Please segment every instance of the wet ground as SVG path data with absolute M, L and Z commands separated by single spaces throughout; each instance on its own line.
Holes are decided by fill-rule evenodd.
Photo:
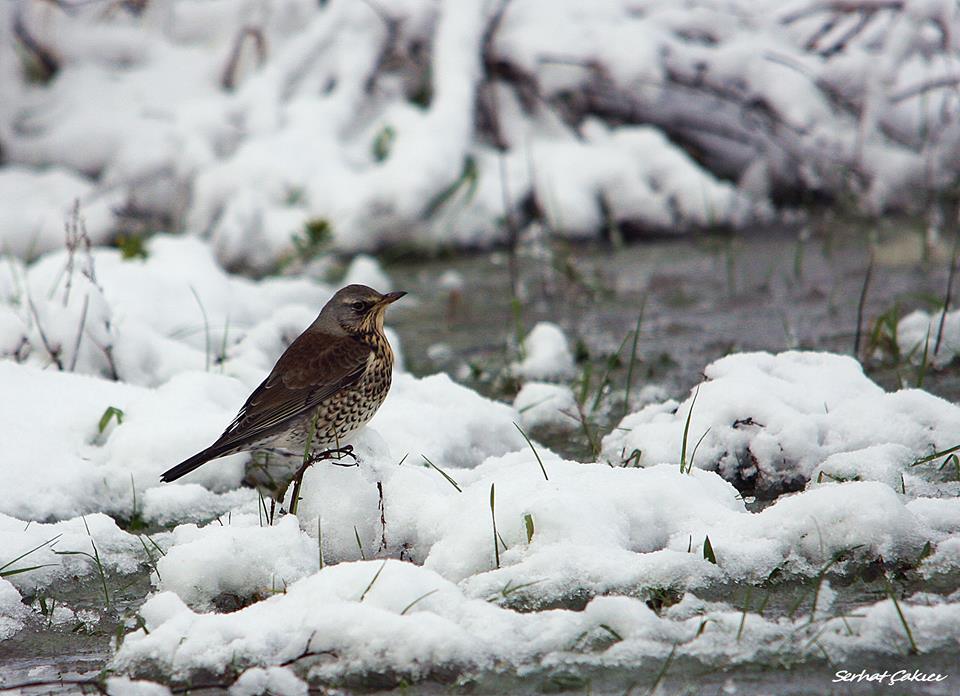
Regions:
M 593 406 L 600 383 L 609 383 L 594 413 L 599 435 L 611 428 L 622 414 L 634 327 L 643 312 L 629 397 L 635 401 L 643 385 L 661 385 L 669 396 L 684 397 L 708 363 L 733 351 L 809 349 L 855 354 L 859 304 L 872 254 L 874 261 L 862 311 L 858 354 L 870 376 L 888 389 L 915 385 L 920 375 L 912 366 L 894 363 L 884 349 L 884 331 L 875 341 L 873 328 L 880 317 L 943 306 L 951 249 L 947 241 L 928 241 L 926 231 L 910 221 L 877 224 L 837 223 L 824 220 L 801 228 L 764 230 L 733 237 L 704 236 L 657 240 L 612 249 L 609 245 L 521 244 L 513 264 L 505 251 L 425 262 L 398 262 L 387 267 L 396 287 L 410 291 L 414 297 L 397 306 L 391 322 L 400 335 L 407 368 L 420 375 L 444 369 L 471 387 L 496 398 L 511 399 L 516 391 L 505 368 L 519 356 L 517 338 L 541 319 L 560 323 L 576 346 L 586 404 Z M 960 370 L 924 371 L 923 388 L 952 401 L 960 397 Z M 549 433 L 540 436 L 559 451 L 575 457 L 590 457 L 587 437 L 550 440 Z M 445 288 L 442 276 L 453 270 L 463 285 L 458 291 Z
M 951 249 L 945 242 L 929 241 L 923 229 L 910 222 L 865 226 L 823 220 L 803 228 L 758 231 L 735 237 L 708 236 L 658 240 L 624 246 L 529 242 L 520 245 L 514 256 L 501 251 L 427 260 L 395 259 L 386 266 L 397 288 L 412 293 L 391 315 L 408 370 L 421 375 L 445 369 L 458 380 L 493 397 L 511 401 L 516 389 L 507 366 L 519 356 L 519 337 L 541 319 L 560 323 L 576 347 L 580 375 L 576 388 L 588 410 L 587 426 L 572 437 L 535 433 L 538 439 L 570 458 L 590 459 L 600 437 L 617 423 L 628 399 L 635 404 L 644 385 L 659 385 L 668 396 L 684 397 L 706 364 L 730 352 L 752 350 L 819 349 L 854 354 L 854 343 L 871 376 L 889 389 L 916 384 L 921 371 L 905 363 L 897 364 L 883 348 L 890 335 L 872 331 L 878 318 L 919 308 L 933 309 L 944 297 Z M 618 670 L 594 670 L 586 661 L 573 659 L 565 669 L 533 668 L 521 678 L 474 674 L 454 684 L 423 686 L 423 693 L 531 693 L 541 691 L 644 694 L 659 683 L 666 693 L 808 694 L 953 693 L 946 684 L 885 686 L 831 683 L 836 669 L 879 671 L 905 668 L 944 673 L 957 672 L 954 653 L 906 658 L 863 657 L 854 665 L 832 665 L 827 658 L 792 664 L 787 660 L 771 660 L 731 671 L 662 660 Z M 149 590 L 148 570 L 139 575 L 112 579 L 117 606 L 107 612 L 90 578 L 53 587 L 46 595 L 74 609 L 93 609 L 101 618 L 87 626 L 77 620 L 57 624 L 43 616 L 12 640 L 0 643 L 0 673 L 8 683 L 81 674 L 92 677 L 106 663 L 122 617 L 131 615 Z M 924 388 L 951 401 L 960 398 L 960 370 L 924 371 Z M 855 583 L 841 593 L 849 608 L 883 597 L 876 584 Z M 783 612 L 808 585 L 787 582 L 774 587 L 770 612 Z M 857 337 L 858 309 L 872 255 L 873 261 Z M 635 361 L 631 361 L 632 334 L 642 313 Z M 900 590 L 917 590 L 916 580 L 904 576 Z M 736 597 L 742 590 L 724 588 Z

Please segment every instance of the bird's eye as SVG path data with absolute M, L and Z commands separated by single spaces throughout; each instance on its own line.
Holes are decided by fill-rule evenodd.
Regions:
M 355 311 L 360 312 L 364 311 L 366 307 L 366 303 L 362 301 L 357 301 L 351 304 L 352 307 Z

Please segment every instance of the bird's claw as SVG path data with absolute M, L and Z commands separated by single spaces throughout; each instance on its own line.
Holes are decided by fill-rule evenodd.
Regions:
M 329 461 L 336 466 L 347 467 L 359 466 L 359 460 L 353 449 L 353 445 L 344 445 L 344 446 L 330 449 L 311 455 L 309 459 L 308 465 L 317 463 L 321 461 Z M 344 463 L 342 460 L 346 457 L 350 457 L 354 461 Z

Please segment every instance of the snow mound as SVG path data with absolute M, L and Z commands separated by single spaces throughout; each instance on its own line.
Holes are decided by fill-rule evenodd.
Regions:
M 280 278 L 253 281 L 226 273 L 216 262 L 208 245 L 198 239 L 157 235 L 144 245 L 145 258 L 124 258 L 119 250 L 99 248 L 51 251 L 26 268 L 14 265 L 0 272 L 0 294 L 6 301 L 6 313 L 0 316 L 0 345 L 21 345 L 15 356 L 20 362 L 107 377 L 135 384 L 156 386 L 187 370 L 215 370 L 254 382 L 270 367 L 283 348 L 311 322 L 332 293 L 332 288 L 311 281 Z
M 81 203 L 85 225 L 90 241 L 97 244 L 107 241 L 115 223 L 111 206 L 119 202 L 116 195 L 97 194 L 93 183 L 66 168 L 54 167 L 38 170 L 16 165 L 0 166 L 0 233 L 0 253 L 27 259 L 32 258 L 43 252 L 60 247 L 64 240 L 64 223 L 71 216 L 75 202 Z
M 897 343 L 900 354 L 916 364 L 921 363 L 925 356 L 928 363 L 938 368 L 947 367 L 960 353 L 960 309 L 947 313 L 945 318 L 942 311 L 932 314 L 918 310 L 902 318 L 897 325 Z M 943 328 L 939 346 L 936 344 L 942 321 Z
M 399 558 L 420 564 L 459 586 L 469 597 L 520 600 L 533 606 L 608 593 L 632 592 L 650 595 L 665 588 L 682 592 L 718 581 L 762 581 L 775 570 L 814 577 L 826 563 L 840 556 L 857 563 L 915 561 L 927 542 L 938 543 L 950 537 L 907 507 L 892 489 L 877 481 L 857 481 L 824 485 L 780 500 L 756 515 L 747 511 L 734 488 L 715 474 L 696 469 L 686 475 L 670 464 L 644 469 L 566 462 L 544 449 L 539 461 L 529 449 L 489 459 L 473 470 L 412 462 L 394 463 L 368 443 L 361 447 L 361 467 L 313 466 L 306 474 L 298 511 L 299 526 L 288 516 L 275 528 L 261 528 L 262 516 L 234 516 L 235 524 L 178 527 L 172 547 L 158 567 L 164 589 L 172 589 L 191 606 L 206 606 L 224 591 L 243 597 L 264 596 L 313 571 L 320 562 L 346 564 L 374 557 Z M 707 560 L 701 550 L 709 537 L 716 563 Z M 498 549 L 493 548 L 492 515 L 496 518 Z
M 575 374 L 574 360 L 565 334 L 559 326 L 550 322 L 539 322 L 523 340 L 523 359 L 512 367 L 514 372 L 518 377 L 529 380 L 558 380 L 571 379 Z
M 136 537 L 118 528 L 114 520 L 104 514 L 95 514 L 51 524 L 27 523 L 0 513 L 0 566 L 6 566 L 4 572 L 30 567 L 35 569 L 7 576 L 10 583 L 21 592 L 47 587 L 55 580 L 72 576 L 90 576 L 99 572 L 95 557 L 99 558 L 105 572 L 118 573 L 130 573 L 136 570 L 145 559 L 143 547 Z
M 778 354 L 748 353 L 731 355 L 714 362 L 704 370 L 706 378 L 683 403 L 669 401 L 648 406 L 626 417 L 603 442 L 603 455 L 609 462 L 648 465 L 663 462 L 679 463 L 689 413 L 687 463 L 718 472 L 745 494 L 773 497 L 785 491 L 803 489 L 820 464 L 824 475 L 894 482 L 900 472 L 908 476 L 910 462 L 960 442 L 960 408 L 919 389 L 906 389 L 887 394 L 863 374 L 861 367 L 853 358 L 823 353 L 787 352 Z M 884 458 L 875 459 L 881 446 Z
M 527 382 L 521 388 L 514 400 L 514 407 L 518 412 L 525 428 L 532 429 L 545 427 L 558 430 L 573 430 L 578 427 L 576 418 L 577 406 L 575 396 L 568 386 L 537 382 Z
M 921 652 L 952 646 L 960 636 L 960 603 L 940 600 L 934 603 L 884 600 L 869 604 L 848 617 L 800 614 L 791 618 L 744 614 L 740 608 L 723 602 L 706 602 L 690 594 L 658 616 L 640 599 L 629 597 L 596 597 L 581 612 L 562 609 L 531 613 L 514 612 L 484 600 L 469 598 L 456 586 L 428 569 L 391 560 L 347 563 L 325 569 L 290 586 L 287 592 L 228 615 L 195 613 L 173 593 L 162 593 L 149 599 L 141 610 L 146 626 L 128 635 L 110 664 L 113 669 L 132 675 L 162 672 L 183 683 L 199 673 L 246 675 L 241 683 L 273 681 L 301 689 L 290 674 L 275 674 L 280 666 L 314 683 L 338 683 L 371 673 L 392 675 L 397 683 L 411 683 L 469 670 L 509 674 L 532 664 L 547 672 L 559 666 L 605 669 L 651 663 L 662 664 L 668 653 L 715 666 L 737 664 L 779 654 L 787 647 L 795 654 L 812 658 L 814 636 L 833 655 L 850 658 L 867 649 L 886 655 L 903 654 L 912 640 Z M 822 587 L 823 602 L 829 606 L 830 587 Z M 913 627 L 909 639 L 903 630 L 903 622 Z
M 160 589 L 174 591 L 191 606 L 210 610 L 221 595 L 233 596 L 241 601 L 265 597 L 285 590 L 289 584 L 316 571 L 319 563 L 316 544 L 302 534 L 295 518 L 286 516 L 273 526 L 265 526 L 262 516 L 234 515 L 227 525 L 210 524 L 201 530 L 195 525 L 182 525 L 173 532 L 169 550 L 156 564 L 156 574 Z

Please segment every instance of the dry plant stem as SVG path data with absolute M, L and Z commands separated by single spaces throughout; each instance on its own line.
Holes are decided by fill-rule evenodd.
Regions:
M 290 508 L 290 514 L 296 515 L 299 501 L 303 478 L 308 468 L 314 464 L 326 460 L 337 460 L 333 462 L 339 466 L 358 466 L 357 456 L 353 454 L 353 449 L 352 445 L 346 445 L 342 447 L 325 450 L 321 452 L 310 455 L 304 463 L 300 466 L 293 479 L 294 486 L 291 497 Z M 354 463 L 340 464 L 339 461 L 348 456 L 354 460 Z
M 222 89 L 233 90 L 236 85 L 236 74 L 242 51 L 248 37 L 252 38 L 256 52 L 258 67 L 263 65 L 266 58 L 266 41 L 262 29 L 255 26 L 245 26 L 239 32 L 234 42 L 232 50 L 221 79 Z
M 86 321 L 89 305 L 89 294 L 85 296 L 85 297 L 75 343 L 69 371 L 71 372 L 75 371 L 78 358 Z
M 381 534 L 380 547 L 379 545 L 378 553 L 385 550 L 387 547 L 386 528 L 385 511 L 385 506 L 382 482 L 378 481 L 377 484 L 379 499 L 378 507 L 380 512 Z
M 18 3 L 13 20 L 13 33 L 27 52 L 33 56 L 44 70 L 44 75 L 48 79 L 54 76 L 60 67 L 60 59 L 37 39 L 33 35 L 27 26 L 24 15 L 25 3 Z
M 60 347 L 54 348 L 50 343 L 44 331 L 35 305 L 31 297 L 28 295 L 27 300 L 28 306 L 36 324 L 41 340 L 52 361 L 56 364 L 58 370 L 63 371 L 64 367 L 60 355 Z

